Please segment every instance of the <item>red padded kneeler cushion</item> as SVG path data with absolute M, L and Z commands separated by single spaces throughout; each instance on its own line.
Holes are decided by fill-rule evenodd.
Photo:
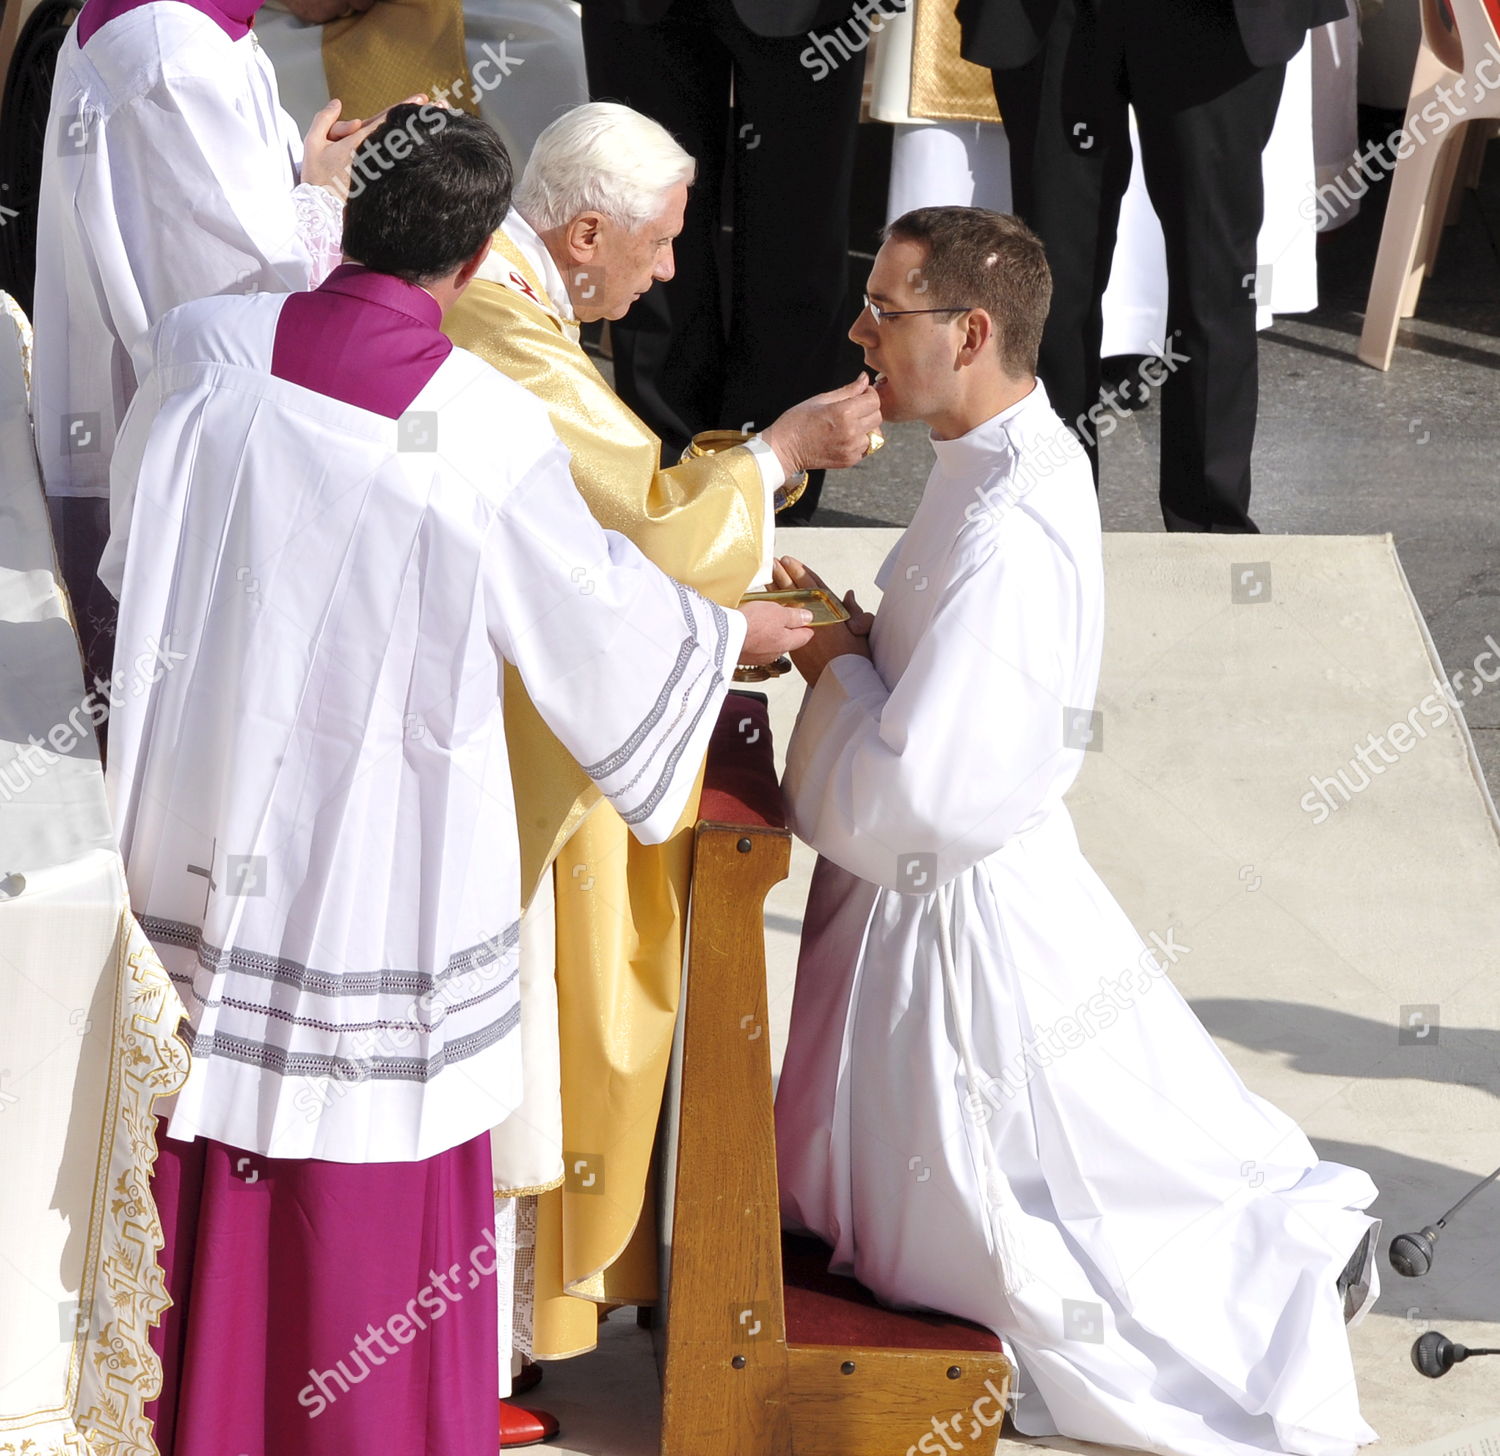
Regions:
M 893 1310 L 879 1304 L 873 1295 L 854 1279 L 829 1273 L 831 1250 L 818 1239 L 784 1233 L 782 1243 L 786 1332 L 788 1342 L 795 1345 L 869 1347 L 917 1350 L 962 1350 L 999 1353 L 1002 1343 L 992 1331 L 956 1317 L 934 1313 Z
M 710 741 L 698 819 L 723 824 L 784 828 L 787 821 L 776 771 L 767 702 L 764 695 L 731 691 L 727 696 Z

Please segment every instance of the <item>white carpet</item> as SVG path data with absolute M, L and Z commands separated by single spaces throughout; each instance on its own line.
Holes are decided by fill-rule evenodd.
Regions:
M 1325 1156 L 1366 1168 L 1380 1188 L 1385 1237 L 1432 1222 L 1500 1157 L 1500 835 L 1462 723 L 1419 709 L 1441 672 L 1388 538 L 1226 537 L 1121 534 L 1106 538 L 1110 619 L 1101 691 L 1102 741 L 1070 799 L 1086 851 L 1142 933 L 1174 927 L 1187 953 L 1173 974 L 1246 1082 L 1299 1120 Z M 1443 1236 L 1431 1275 L 1407 1282 L 1383 1264 L 1381 1301 L 1353 1337 L 1365 1414 L 1390 1454 L 1472 1456 L 1500 1451 L 1500 1365 L 1464 1364 L 1436 1383 L 1414 1372 L 1406 1354 L 1415 1335 L 1432 1326 L 1471 1346 L 1500 1344 L 1500 1260 L 1490 1234 L 1500 1220 L 1500 1187 L 1483 1192 Z M 595 1357 L 552 1365 L 535 1399 L 565 1422 L 558 1455 L 643 1456 L 656 1451 L 655 1374 L 648 1340 L 621 1311 Z M 897 532 L 822 529 L 780 532 L 778 546 L 873 604 L 872 578 Z M 798 928 L 812 856 L 798 846 L 791 878 L 770 896 L 772 1056 L 784 1049 Z M 801 690 L 789 678 L 769 688 L 779 742 L 789 733 Z M 1384 736 L 1386 763 L 1368 741 L 1414 714 L 1424 733 Z M 1321 814 L 1312 783 L 1340 772 L 1359 793 L 1330 788 Z M 1457 664 L 1461 698 L 1486 689 L 1470 663 Z M 1354 752 L 1361 743 L 1380 772 L 1364 775 Z M 1060 1440 L 1056 1448 L 1083 1453 L 1100 1449 Z M 1002 1452 L 1033 1444 L 1005 1439 Z

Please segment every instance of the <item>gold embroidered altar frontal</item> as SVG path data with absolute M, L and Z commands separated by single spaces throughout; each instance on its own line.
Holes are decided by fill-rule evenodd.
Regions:
M 156 1154 L 154 1102 L 185 1080 L 188 1053 L 175 1034 L 182 1007 L 164 971 L 129 912 L 122 864 L 114 846 L 83 685 L 77 639 L 56 580 L 48 519 L 34 462 L 17 323 L 0 317 L 0 822 L 0 974 L 6 989 L 6 1014 L 0 1028 L 0 1164 L 6 1179 L 0 1206 L 0 1453 L 30 1456 L 155 1456 L 143 1406 L 159 1389 L 161 1374 L 147 1334 L 168 1301 L 156 1262 L 162 1234 L 148 1186 Z

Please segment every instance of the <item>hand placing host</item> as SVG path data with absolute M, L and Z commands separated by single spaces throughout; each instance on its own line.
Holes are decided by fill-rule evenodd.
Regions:
M 772 448 L 789 477 L 801 471 L 852 467 L 870 451 L 870 434 L 879 430 L 882 420 L 879 396 L 863 370 L 852 383 L 835 390 L 814 396 L 788 409 L 759 435 Z

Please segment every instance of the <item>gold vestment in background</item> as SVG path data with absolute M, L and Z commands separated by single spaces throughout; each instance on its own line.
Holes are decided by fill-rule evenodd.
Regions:
M 343 102 L 341 117 L 367 119 L 414 94 L 445 95 L 449 104 L 478 115 L 466 54 L 462 0 L 378 0 L 368 11 L 333 21 L 322 27 L 322 56 L 329 95 Z
M 916 0 L 911 79 L 910 114 L 916 117 L 947 121 L 970 121 L 996 123 L 1001 121 L 989 71 L 962 58 L 960 53 L 961 29 L 955 13 L 956 0 Z

